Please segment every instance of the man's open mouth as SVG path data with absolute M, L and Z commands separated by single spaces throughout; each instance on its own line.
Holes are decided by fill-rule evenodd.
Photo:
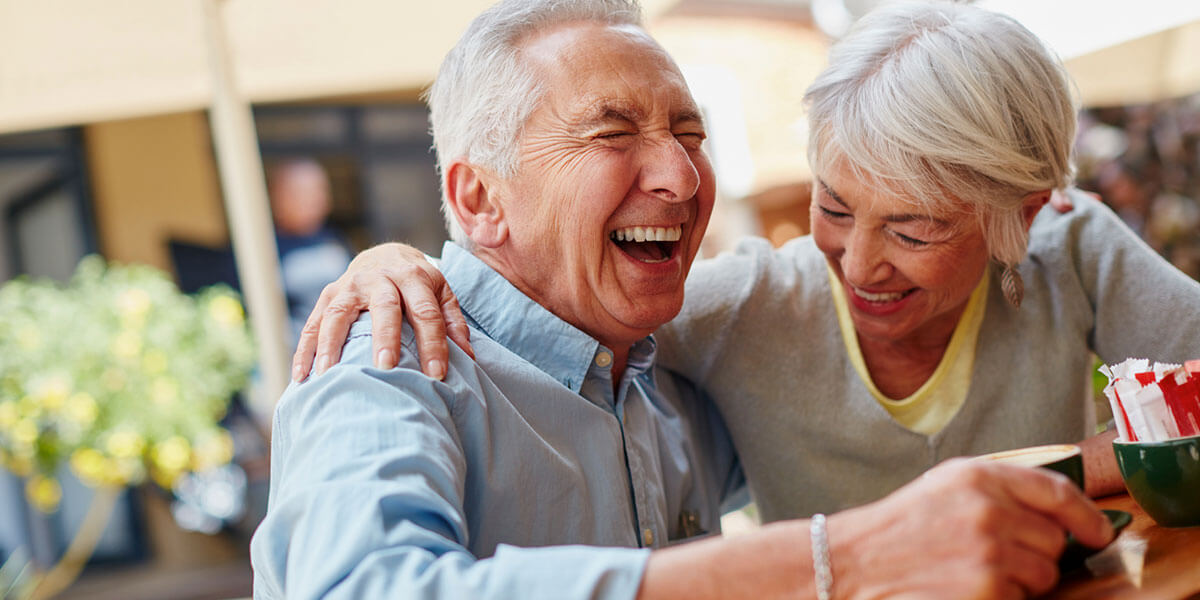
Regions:
M 651 264 L 665 262 L 672 257 L 681 237 L 682 230 L 681 226 L 665 227 L 635 226 L 618 229 L 610 233 L 610 238 L 620 249 L 633 258 L 639 261 Z

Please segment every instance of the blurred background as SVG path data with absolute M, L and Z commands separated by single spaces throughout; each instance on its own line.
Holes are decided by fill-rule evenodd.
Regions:
M 36 481 L 13 444 L 23 419 L 35 424 L 52 411 L 0 385 L 0 517 L 0 595 L 19 595 L 21 584 L 54 568 L 88 520 L 101 523 L 81 576 L 60 595 L 67 598 L 225 598 L 251 595 L 247 542 L 265 508 L 271 407 L 285 383 L 296 329 L 324 284 L 341 272 L 352 253 L 383 241 L 404 240 L 436 256 L 445 238 L 426 110 L 420 99 L 445 51 L 488 1 L 302 0 L 0 0 L 0 283 L 24 276 L 67 282 L 85 254 L 159 269 L 188 294 L 217 283 L 241 292 L 258 364 L 243 387 L 213 416 L 232 444 L 232 463 L 217 475 L 199 468 L 200 442 L 191 439 L 177 479 L 154 476 L 166 455 L 151 437 L 125 453 L 153 462 L 147 483 L 121 487 L 110 512 L 89 518 L 97 483 L 63 467 L 50 482 Z M 1022 20 L 1062 56 L 1075 79 L 1083 108 L 1077 148 L 1078 184 L 1102 196 L 1149 244 L 1194 278 L 1200 275 L 1200 65 L 1200 6 L 1195 0 L 1088 1 L 981 0 Z M 720 195 L 703 251 L 711 256 L 745 234 L 764 235 L 777 244 L 807 232 L 811 180 L 805 157 L 806 126 L 801 103 L 802 92 L 824 64 L 828 45 L 876 0 L 643 0 L 651 33 L 674 55 L 707 117 Z M 113 461 L 122 456 L 111 429 L 88 438 Z M 56 490 L 56 502 L 39 507 L 36 492 Z M 13 390 L 32 367 L 6 374 Z M 34 448 L 47 427 L 29 425 Z

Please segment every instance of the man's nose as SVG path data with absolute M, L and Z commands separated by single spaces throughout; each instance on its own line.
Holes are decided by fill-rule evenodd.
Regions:
M 689 152 L 670 134 L 648 140 L 642 154 L 640 185 L 642 190 L 669 202 L 680 202 L 690 200 L 696 193 L 700 183 L 699 174 Z
M 856 227 L 847 237 L 844 249 L 840 261 L 843 274 L 848 282 L 857 286 L 864 286 L 885 281 L 890 275 L 890 264 L 887 260 L 883 243 L 875 232 L 865 231 Z

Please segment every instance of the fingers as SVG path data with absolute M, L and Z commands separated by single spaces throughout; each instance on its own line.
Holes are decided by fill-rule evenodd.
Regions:
M 1064 190 L 1053 190 L 1050 197 L 1050 203 L 1058 213 L 1066 213 L 1072 211 L 1074 208 L 1074 204 Z
M 339 359 L 350 328 L 361 312 L 367 309 L 367 297 L 352 280 L 340 286 L 341 291 L 329 302 L 322 314 L 318 335 L 315 364 L 315 374 L 322 374 L 335 364 Z M 332 285 L 338 285 L 346 276 L 344 276 Z
M 333 295 L 332 286 L 326 286 L 320 295 L 301 332 L 296 349 L 293 356 L 291 376 L 293 381 L 300 382 L 307 378 L 312 369 L 315 359 L 319 333 L 323 313 Z
M 1049 591 L 1056 585 L 1059 575 L 1057 567 L 1057 553 L 1052 558 L 1019 545 L 1011 544 L 1003 546 L 1004 556 L 1000 557 L 1007 580 L 1015 583 L 1025 590 L 1026 594 L 1035 596 L 1043 594 Z
M 444 283 L 440 293 L 442 300 L 441 308 L 446 321 L 446 328 L 452 341 L 471 357 L 475 359 L 473 348 L 470 343 L 470 330 L 457 299 L 447 283 Z
M 381 369 L 391 369 L 397 365 L 399 353 L 397 349 L 401 346 L 402 324 L 402 307 L 399 292 L 393 285 L 383 285 L 375 288 L 370 295 L 369 309 L 372 314 L 372 352 L 374 367 Z
M 1111 542 L 1113 535 L 1112 527 L 1108 520 L 1088 498 L 1065 476 L 1046 470 L 999 464 L 994 464 L 990 467 L 1003 469 L 1006 476 L 1000 479 L 1010 495 L 1020 503 L 1054 521 L 1075 535 L 1080 542 L 1090 547 L 1101 547 Z
M 422 371 L 431 378 L 441 379 L 445 376 L 448 362 L 449 350 L 446 338 L 446 322 L 443 317 L 442 306 L 434 291 L 446 287 L 440 273 L 431 273 L 418 266 L 407 265 L 388 275 L 394 280 L 398 282 L 400 294 L 416 339 L 418 354 L 422 364 Z M 399 336 L 397 331 L 394 348 L 399 346 Z M 434 284 L 434 277 L 441 280 L 441 284 Z

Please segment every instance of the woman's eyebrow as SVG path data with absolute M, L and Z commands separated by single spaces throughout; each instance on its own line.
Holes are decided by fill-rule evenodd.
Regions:
M 887 215 L 882 218 L 884 222 L 899 224 L 919 221 L 926 222 L 939 227 L 951 227 L 951 222 L 928 214 L 902 213 L 903 214 Z M 831 198 L 842 206 L 848 209 L 850 208 L 840 195 L 836 192 L 823 180 L 819 178 L 817 180 L 823 191 Z
M 848 209 L 850 208 L 837 192 L 835 192 L 822 178 L 816 178 L 823 191 L 830 197 L 839 204 Z

